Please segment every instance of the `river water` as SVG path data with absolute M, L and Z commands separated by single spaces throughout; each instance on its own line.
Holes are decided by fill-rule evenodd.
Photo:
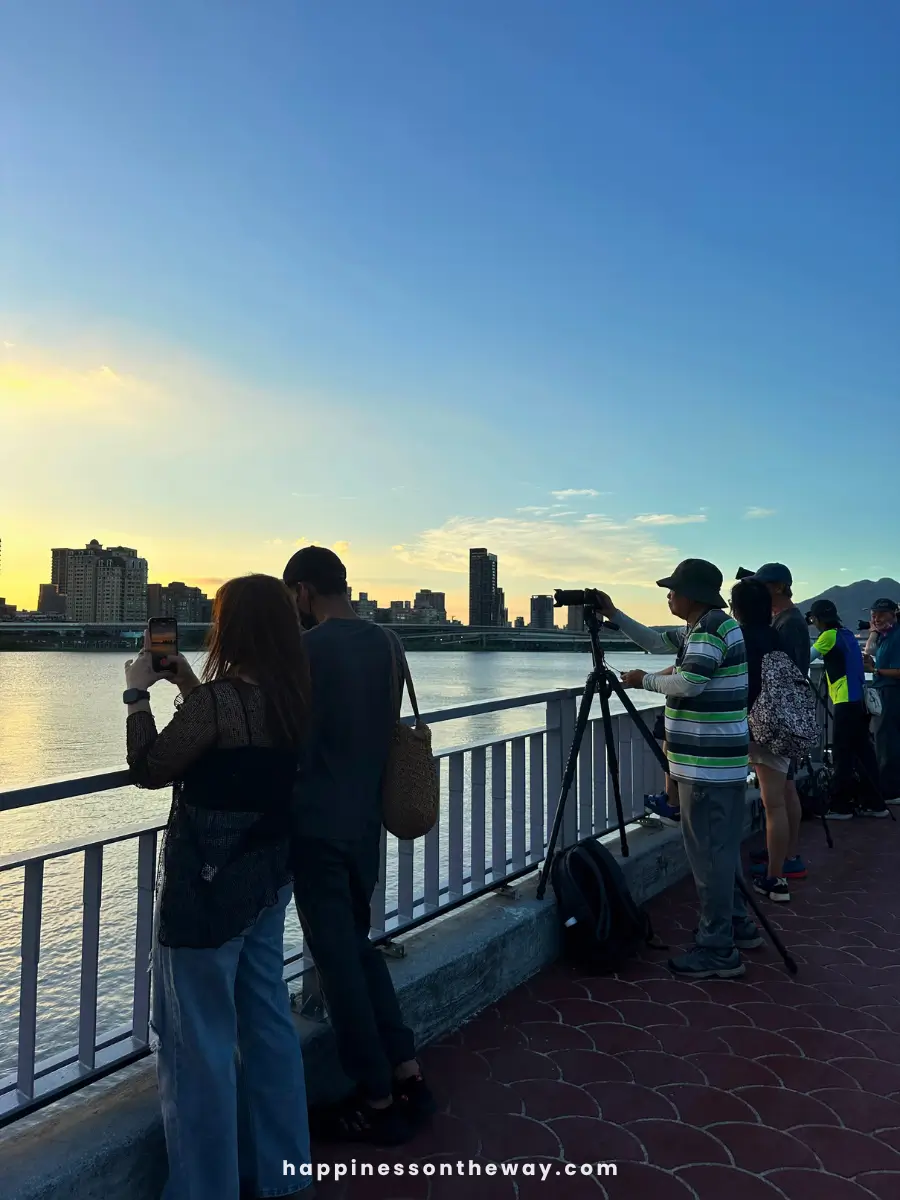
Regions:
M 0 790 L 71 775 L 121 767 L 124 763 L 123 653 L 8 652 L 0 654 Z M 582 684 L 591 665 L 587 653 L 519 653 L 439 652 L 408 655 L 422 712 Z M 46 863 L 39 990 L 38 1057 L 76 1042 L 80 956 L 82 857 L 74 855 Z M 165 820 L 170 794 L 127 789 L 43 804 L 0 815 L 0 856 L 83 837 L 103 835 L 115 828 L 143 820 Z M 136 843 L 108 847 L 104 859 L 98 1028 L 104 1030 L 129 1022 L 134 958 Z M 0 1076 L 14 1065 L 18 1001 L 23 873 L 18 869 L 0 873 Z M 433 724 L 435 750 L 444 750 L 544 725 L 545 711 L 541 705 Z M 152 690 L 152 705 L 159 725 L 171 718 L 175 690 L 162 683 Z M 610 653 L 609 665 L 616 670 L 650 666 L 645 654 Z M 300 937 L 293 913 L 286 929 L 286 948 L 295 949 Z M 638 707 L 656 702 L 648 693 L 631 693 Z M 653 658 L 655 670 L 671 660 Z

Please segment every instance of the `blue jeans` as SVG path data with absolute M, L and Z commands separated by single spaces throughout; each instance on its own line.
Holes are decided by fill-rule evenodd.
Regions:
M 278 905 L 264 910 L 247 932 L 216 949 L 169 948 L 155 943 L 153 955 L 153 1027 L 158 1038 L 157 1071 L 169 1165 L 164 1200 L 238 1200 L 241 1180 L 251 1184 L 259 1197 L 276 1197 L 293 1193 L 311 1182 L 311 1174 L 300 1175 L 301 1166 L 311 1162 L 302 1054 L 283 974 L 283 935 L 285 910 L 293 892 L 289 885 L 280 891 Z M 296 1176 L 285 1175 L 285 1162 L 294 1163 Z
M 678 791 L 681 808 L 681 823 L 686 853 L 698 893 L 700 912 L 699 926 L 695 939 L 696 945 L 721 954 L 734 953 L 733 924 L 746 921 L 747 913 L 743 897 L 736 884 L 736 873 L 741 870 L 740 853 L 745 816 L 746 784 L 709 784 L 678 779 Z

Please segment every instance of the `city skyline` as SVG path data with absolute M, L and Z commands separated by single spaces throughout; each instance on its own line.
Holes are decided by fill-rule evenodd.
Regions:
M 149 581 L 149 563 L 132 547 L 104 547 L 97 538 L 82 547 L 51 547 L 50 552 L 50 581 L 39 585 L 37 608 L 22 608 L 22 612 L 79 623 L 128 622 L 169 615 L 187 623 L 202 623 L 211 619 L 213 598 L 205 595 L 200 588 L 178 580 L 165 584 Z M 500 582 L 498 557 L 485 548 L 469 548 L 469 621 L 464 623 L 447 610 L 445 593 L 420 586 L 413 599 L 393 599 L 383 605 L 365 590 L 357 590 L 355 598 L 351 580 L 347 583 L 353 607 L 363 619 L 396 624 L 462 624 L 538 630 L 555 628 L 557 615 L 551 594 L 531 595 L 529 621 L 521 614 L 511 618 Z M 559 627 L 580 632 L 582 620 L 577 610 L 562 611 Z
M 451 615 L 467 620 L 467 550 L 488 545 L 499 558 L 509 615 L 528 618 L 530 597 L 562 587 L 603 586 L 632 614 L 656 624 L 668 615 L 655 581 L 688 555 L 712 559 L 729 579 L 739 565 L 786 561 L 805 595 L 846 579 L 900 575 L 874 513 L 871 486 L 889 513 L 900 501 L 890 422 L 900 377 L 900 299 L 896 285 L 900 160 L 893 129 L 900 8 L 882 0 L 863 6 L 741 5 L 636 6 L 501 0 L 473 11 L 447 1 L 338 9 L 286 1 L 200 10 L 189 23 L 175 0 L 121 8 L 75 0 L 11 6 L 0 45 L 0 107 L 17 115 L 6 138 L 0 228 L 4 288 L 0 320 L 1 596 L 30 609 L 46 576 L 44 546 L 80 544 L 89 529 L 106 545 L 142 548 L 156 576 L 213 591 L 223 579 L 255 569 L 278 575 L 298 542 L 338 547 L 356 588 L 387 602 L 424 586 L 444 592 Z

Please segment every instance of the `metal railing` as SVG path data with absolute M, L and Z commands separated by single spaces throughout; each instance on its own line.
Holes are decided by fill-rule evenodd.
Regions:
M 165 823 L 153 820 L 0 858 L 0 881 L 11 872 L 23 872 L 16 1068 L 0 1079 L 0 1126 L 143 1057 L 150 1052 L 150 956 L 159 835 Z M 372 937 L 382 943 L 534 871 L 543 859 L 576 717 L 580 687 L 476 703 L 422 714 L 430 725 L 543 704 L 545 725 L 438 753 L 442 812 L 437 826 L 419 842 L 399 842 L 388 834 L 382 839 L 382 870 L 372 904 Z M 38 1023 L 41 1010 L 40 966 L 45 893 L 45 865 L 57 859 L 75 865 L 81 856 L 82 899 L 79 984 L 69 1009 L 77 1009 L 77 1043 L 38 1054 Z M 121 843 L 137 850 L 127 888 L 135 902 L 129 967 L 116 982 L 130 991 L 130 1021 L 115 1028 L 97 1029 L 104 942 L 100 932 L 105 852 Z M 607 779 L 603 725 L 596 719 L 584 740 L 562 831 L 563 845 L 608 831 L 616 825 L 612 791 Z M 656 759 L 626 717 L 613 717 L 626 820 L 643 815 L 643 794 L 660 790 L 664 780 Z M 130 786 L 127 770 L 117 770 L 0 792 L 0 813 Z M 302 979 L 304 1004 L 315 1010 L 318 987 L 310 958 L 303 949 L 285 958 L 285 979 Z M 641 716 L 650 723 L 658 710 L 650 707 Z

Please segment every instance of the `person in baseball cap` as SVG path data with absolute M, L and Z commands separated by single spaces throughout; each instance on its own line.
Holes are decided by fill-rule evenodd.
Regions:
M 717 609 L 726 609 L 727 603 L 721 594 L 723 579 L 721 571 L 710 562 L 706 560 L 690 558 L 680 562 L 670 576 L 657 581 L 657 586 L 669 589 L 669 606 L 674 615 L 688 620 L 687 609 L 700 605 Z
M 871 633 L 866 647 L 865 668 L 873 673 L 872 684 L 881 698 L 881 712 L 873 715 L 871 723 L 882 794 L 888 805 L 900 805 L 900 626 L 897 603 L 890 598 L 878 598 L 871 606 Z
M 601 594 L 601 611 L 633 641 L 652 654 L 674 655 L 674 664 L 657 671 L 630 670 L 621 674 L 624 687 L 653 692 L 665 698 L 664 732 L 670 779 L 677 785 L 684 842 L 700 900 L 700 916 L 693 946 L 668 961 L 674 975 L 688 979 L 737 978 L 747 971 L 739 951 L 762 945 L 761 932 L 748 916 L 736 876 L 744 820 L 749 744 L 747 717 L 748 682 L 745 646 L 740 626 L 725 610 L 727 604 L 721 593 L 723 578 L 717 566 L 703 559 L 686 559 L 656 584 L 668 590 L 669 610 L 686 624 L 662 631 L 642 625 L 616 608 L 608 594 Z
M 880 788 L 877 760 L 869 734 L 869 722 L 865 699 L 865 671 L 862 653 L 854 634 L 843 625 L 834 601 L 822 597 L 812 604 L 806 619 L 819 630 L 819 636 L 813 644 L 812 652 L 815 657 L 822 656 L 832 707 L 833 775 L 830 810 L 826 815 L 828 820 L 849 820 L 857 816 L 882 818 L 889 815 Z
M 773 562 L 764 564 L 754 573 L 754 577 L 761 582 L 770 585 L 778 585 L 789 589 L 788 595 L 793 583 L 792 574 L 788 567 L 780 563 Z

